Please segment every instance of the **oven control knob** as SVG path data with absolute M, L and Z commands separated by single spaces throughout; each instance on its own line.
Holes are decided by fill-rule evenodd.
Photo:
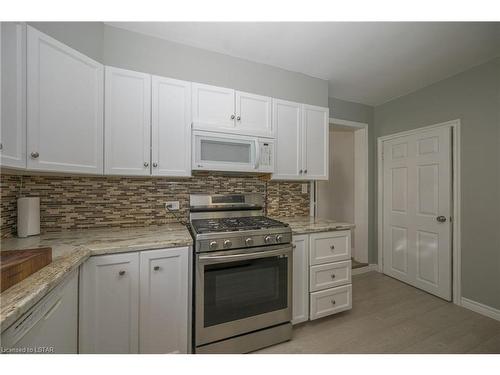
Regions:
M 268 235 L 264 238 L 264 242 L 266 243 L 270 243 L 271 241 L 272 240 L 270 235 Z
M 232 246 L 232 242 L 229 240 L 225 240 L 223 243 L 224 247 L 226 248 L 230 248 Z
M 281 243 L 282 239 L 282 235 L 278 235 L 280 234 L 276 235 L 276 241 L 277 243 Z
M 211 250 L 216 250 L 218 247 L 218 245 L 216 241 L 211 241 L 209 244 L 210 251 Z
M 245 240 L 245 244 L 248 246 L 252 246 L 254 241 L 253 240 L 253 239 L 249 237 L 250 238 L 246 238 Z

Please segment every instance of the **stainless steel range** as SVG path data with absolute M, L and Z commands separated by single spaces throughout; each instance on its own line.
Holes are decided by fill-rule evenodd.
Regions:
M 232 195 L 190 195 L 190 226 L 195 245 L 194 270 L 194 297 L 193 348 L 196 353 L 244 353 L 291 339 L 292 295 L 292 233 L 288 225 L 276 220 L 263 216 L 263 197 L 258 194 L 234 194 Z

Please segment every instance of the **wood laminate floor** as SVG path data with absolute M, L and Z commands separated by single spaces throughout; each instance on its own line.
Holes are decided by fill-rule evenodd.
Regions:
M 371 272 L 353 276 L 353 310 L 302 324 L 294 327 L 293 337 L 291 341 L 276 345 L 256 352 L 260 354 L 317 353 L 500 353 L 500 321 L 494 320 L 448 302 L 377 272 Z

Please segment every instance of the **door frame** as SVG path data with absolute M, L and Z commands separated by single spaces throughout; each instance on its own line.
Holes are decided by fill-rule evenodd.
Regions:
M 452 129 L 452 190 L 453 207 L 452 222 L 452 294 L 453 303 L 461 306 L 461 180 L 460 176 L 461 170 L 461 122 L 459 118 L 451 121 L 420 127 L 407 131 L 399 132 L 377 138 L 377 176 L 378 174 L 377 194 L 378 244 L 378 271 L 383 273 L 383 197 L 384 190 L 383 177 L 383 161 L 382 157 L 383 145 L 385 141 L 405 136 L 417 134 L 429 130 L 441 128 L 448 128 Z
M 355 172 L 355 179 L 354 186 L 355 190 L 354 199 L 355 204 L 354 211 L 354 223 L 357 229 L 361 229 L 356 231 L 355 248 L 355 253 L 361 262 L 369 263 L 368 228 L 368 222 L 369 218 L 368 211 L 368 205 L 369 191 L 368 187 L 369 179 L 368 171 L 369 167 L 368 162 L 369 131 L 367 123 L 353 121 L 329 117 L 329 126 L 338 125 L 354 129 L 354 145 L 355 166 L 358 165 L 358 171 Z M 314 185 L 314 209 L 317 203 L 317 184 Z M 315 210 L 312 216 L 316 216 L 317 210 Z M 361 186 L 361 190 L 356 188 Z M 361 202 L 357 206 L 356 202 Z

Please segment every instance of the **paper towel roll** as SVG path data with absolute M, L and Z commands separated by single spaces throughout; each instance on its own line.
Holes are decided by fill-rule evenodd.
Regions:
M 17 199 L 17 231 L 18 237 L 27 237 L 32 235 L 36 235 L 40 234 L 40 197 L 25 197 Z

